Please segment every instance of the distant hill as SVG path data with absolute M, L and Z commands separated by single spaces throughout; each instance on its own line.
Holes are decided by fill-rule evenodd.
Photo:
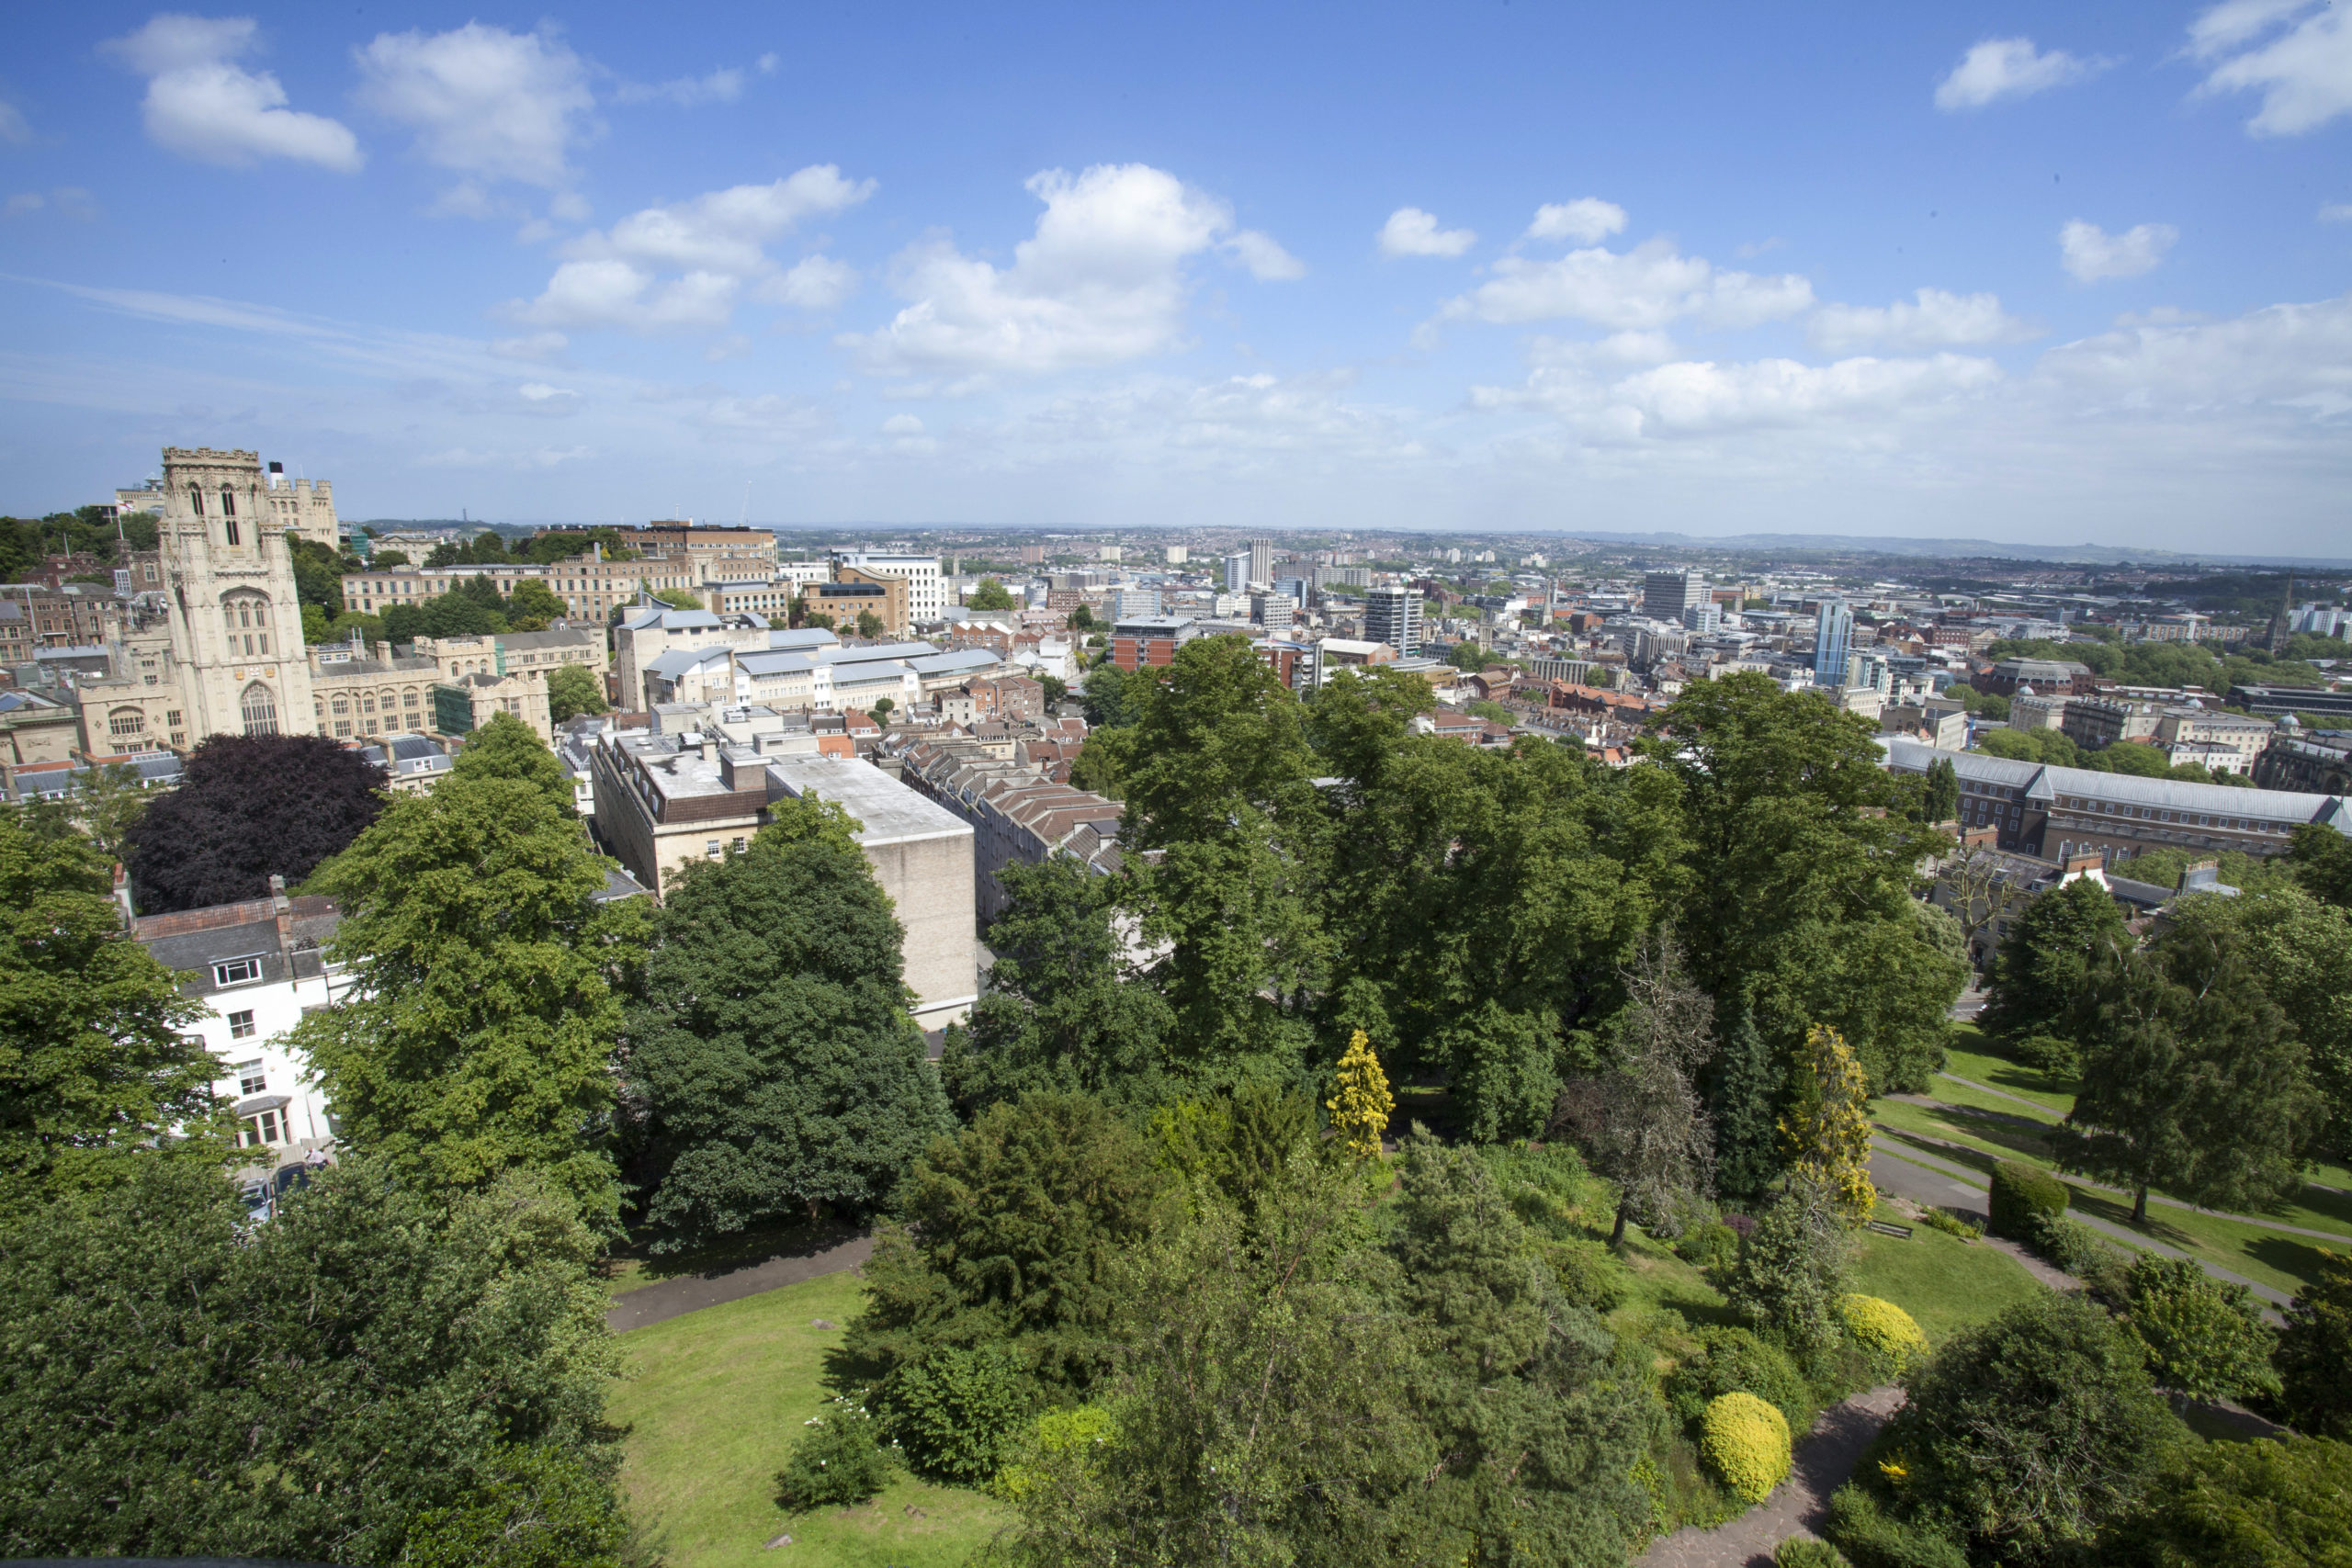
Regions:
M 1757 534 L 1702 537 L 1679 533 L 1631 533 L 1577 531 L 1566 536 L 1592 543 L 1648 545 L 1695 549 L 1839 551 L 1918 557 L 2029 560 L 2103 565 L 2158 563 L 2297 566 L 2338 569 L 2352 567 L 2352 558 L 2320 558 L 2277 555 L 2243 555 L 2216 552 L 2188 553 L 2146 547 L 2127 547 L 2089 544 L 2040 545 L 1958 538 L 1921 538 L 1828 535 Z

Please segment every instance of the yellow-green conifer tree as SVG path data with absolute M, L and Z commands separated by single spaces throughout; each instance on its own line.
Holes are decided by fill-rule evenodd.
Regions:
M 1339 1064 L 1337 1093 L 1326 1105 L 1333 1112 L 1335 1124 L 1347 1148 L 1359 1158 L 1371 1159 L 1381 1154 L 1383 1135 L 1395 1104 L 1388 1082 L 1364 1031 L 1358 1029 L 1352 1032 L 1350 1047 Z
M 1868 1168 L 1871 1133 L 1867 1109 L 1868 1081 L 1851 1049 L 1836 1029 L 1815 1025 L 1809 1032 L 1792 1077 L 1796 1094 L 1779 1125 L 1791 1176 L 1820 1183 L 1849 1224 L 1860 1225 L 1873 1211 L 1875 1197 Z

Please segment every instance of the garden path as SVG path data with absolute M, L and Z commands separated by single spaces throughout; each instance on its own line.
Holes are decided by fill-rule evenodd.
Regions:
M 1638 1561 L 1638 1568 L 1748 1568 L 1769 1564 L 1780 1542 L 1793 1536 L 1815 1534 L 1826 1519 L 1828 1497 L 1848 1479 L 1864 1449 L 1905 1398 L 1901 1387 L 1886 1385 L 1859 1393 L 1825 1412 L 1794 1448 L 1791 1474 L 1761 1505 L 1713 1530 L 1689 1527 L 1655 1542 Z
M 871 1236 L 857 1236 L 812 1253 L 770 1257 L 765 1260 L 717 1272 L 680 1277 L 639 1287 L 615 1298 L 607 1313 L 607 1327 L 617 1333 L 821 1276 L 857 1268 L 870 1258 L 873 1245 Z

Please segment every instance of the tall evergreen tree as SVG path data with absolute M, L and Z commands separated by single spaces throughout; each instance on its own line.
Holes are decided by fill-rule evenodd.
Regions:
M 1629 1219 L 1662 1234 L 1679 1235 L 1684 1219 L 1709 1195 L 1713 1160 L 1711 1133 L 1692 1081 L 1700 1066 L 1715 1055 L 1712 1000 L 1689 979 L 1671 933 L 1660 933 L 1644 945 L 1624 976 L 1629 1006 L 1617 1022 L 1614 1061 L 1601 1073 L 1570 1080 L 1561 1097 L 1562 1116 L 1591 1166 L 1619 1186 L 1611 1245 L 1622 1243 Z
M 621 1018 L 618 988 L 640 954 L 645 918 L 639 900 L 600 903 L 609 863 L 593 852 L 576 822 L 538 785 L 507 777 L 446 778 L 427 795 L 401 797 L 322 875 L 344 914 L 329 954 L 353 983 L 342 1002 L 306 1015 L 293 1037 L 316 1066 L 350 1148 L 379 1156 L 403 1179 L 428 1188 L 478 1190 L 512 1168 L 546 1171 L 600 1224 L 616 1221 L 619 1197 L 610 1148 L 613 1053 Z
M 126 933 L 101 861 L 87 841 L 70 831 L 42 834 L 16 812 L 0 811 L 0 1212 L 15 1212 L 46 1195 L 119 1181 L 140 1161 L 169 1157 L 211 1168 L 228 1154 L 225 1116 L 209 1088 L 220 1067 L 204 1046 L 183 1032 L 206 1009 L 182 996 L 177 979 Z
M 766 1221 L 817 1216 L 828 1204 L 848 1214 L 867 1214 L 886 1204 L 925 1145 L 953 1125 L 920 1032 L 907 1012 L 899 925 L 838 807 L 805 800 L 775 803 L 775 818 L 743 852 L 690 868 L 673 890 L 657 920 L 642 1002 L 630 1011 L 626 1073 L 658 1171 L 646 1212 L 665 1249 L 695 1245 Z
M 2121 911 L 2101 883 L 2085 875 L 2036 897 L 2012 920 L 1996 956 L 1991 994 L 1979 1020 L 1985 1028 L 2014 1040 L 2039 1033 L 2066 1034 L 2087 976 L 2101 953 L 2128 937 Z
M 1947 759 L 1939 759 L 1927 773 L 1923 806 L 1925 820 L 1931 825 L 1957 820 L 1960 793 L 1954 764 Z
M 1777 1122 L 1787 1087 L 1782 1061 L 1767 1046 L 1748 1008 L 1741 1006 L 1725 1035 L 1710 1098 L 1713 1123 L 1716 1186 L 1724 1197 L 1752 1203 L 1770 1190 L 1782 1170 Z
M 997 873 L 1011 902 L 989 929 L 988 942 L 995 957 L 985 993 L 964 1025 L 950 1027 L 941 1066 L 947 1091 L 959 1106 L 972 1110 L 1036 1090 L 1091 1093 L 1114 1103 L 1154 1104 L 1166 1088 L 1161 1046 L 1170 1021 L 1167 1006 L 1154 989 L 1123 974 L 1123 941 L 1116 923 L 1124 884 L 1066 856 L 1033 865 L 1011 862 Z

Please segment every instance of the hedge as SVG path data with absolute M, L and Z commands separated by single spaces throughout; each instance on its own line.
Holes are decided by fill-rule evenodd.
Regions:
M 1665 1398 L 1680 1420 L 1693 1423 L 1702 1417 L 1710 1402 L 1734 1391 L 1753 1394 L 1776 1407 L 1792 1423 L 1806 1416 L 1809 1397 L 1803 1377 L 1785 1351 L 1745 1328 L 1712 1326 L 1701 1331 L 1699 1348 L 1668 1373 L 1664 1382 Z
M 1790 1430 L 1786 1419 L 1776 1407 L 1746 1392 L 1733 1392 L 1710 1402 L 1701 1419 L 1700 1453 L 1736 1495 L 1751 1504 L 1762 1502 L 1790 1472 L 1792 1459 Z
M 1909 1314 L 1892 1302 L 1864 1294 L 1847 1294 L 1841 1303 L 1841 1314 L 1850 1337 L 1865 1351 L 1890 1363 L 1896 1377 L 1928 1355 L 1930 1348 L 1924 1332 Z
M 2064 1213 L 2069 1202 L 2069 1189 L 2055 1177 L 2032 1167 L 2010 1161 L 1998 1161 L 1992 1173 L 1989 1204 L 1989 1229 L 1996 1235 L 2024 1242 L 2037 1241 L 2041 1234 L 2040 1221 Z

